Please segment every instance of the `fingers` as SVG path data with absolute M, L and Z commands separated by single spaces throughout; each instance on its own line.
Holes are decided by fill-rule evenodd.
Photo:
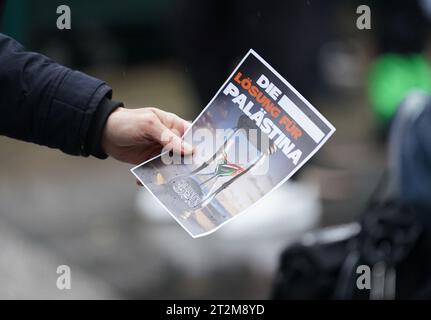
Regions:
M 161 138 L 159 142 L 164 148 L 166 150 L 172 150 L 176 153 L 181 154 L 185 154 L 187 155 L 192 153 L 193 151 L 192 147 L 187 143 L 183 141 L 183 139 L 172 130 L 171 130 L 166 127 L 164 127 L 162 132 L 161 134 Z
M 177 115 L 173 113 L 164 111 L 159 109 L 155 109 L 152 111 L 156 113 L 162 123 L 168 128 L 173 130 L 174 132 L 177 131 L 179 136 L 183 136 L 186 131 L 190 128 L 191 124 L 190 122 L 183 119 Z
M 165 126 L 160 122 L 153 124 L 152 128 L 148 132 L 152 139 L 163 147 L 166 152 L 172 150 L 176 153 L 181 154 L 191 154 L 193 150 L 191 146 L 183 141 L 181 137 L 173 131 L 177 130 L 172 130 Z
M 185 131 L 189 128 L 191 124 L 185 120 L 172 113 L 166 112 L 162 110 L 156 109 L 152 109 L 152 112 L 156 115 L 158 120 L 152 126 L 149 133 L 150 133 L 151 137 L 163 146 L 165 151 L 174 151 L 175 153 L 187 155 L 193 153 L 193 148 L 181 138 Z

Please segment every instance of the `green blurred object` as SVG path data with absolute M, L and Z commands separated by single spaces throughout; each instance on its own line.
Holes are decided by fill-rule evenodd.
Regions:
M 399 105 L 409 92 L 413 90 L 421 90 L 427 92 L 431 92 L 431 66 L 425 57 L 420 54 L 409 55 L 387 54 L 378 58 L 371 69 L 368 81 L 368 94 L 372 109 L 379 120 L 385 124 L 389 122 L 393 117 Z
M 10 1 L 6 1 L 6 3 L 3 14 L 1 26 L 1 32 L 6 34 L 23 43 L 24 43 L 26 39 L 26 35 L 25 33 L 28 9 L 27 10 L 28 3 L 24 0 L 20 0 Z

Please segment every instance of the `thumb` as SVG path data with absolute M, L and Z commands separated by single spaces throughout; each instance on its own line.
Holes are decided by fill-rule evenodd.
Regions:
M 164 148 L 166 150 L 171 150 L 176 153 L 179 154 L 183 154 L 188 155 L 193 153 L 193 149 L 191 145 L 187 143 L 178 135 L 173 131 L 169 129 L 166 127 L 164 127 L 161 134 L 159 142 Z

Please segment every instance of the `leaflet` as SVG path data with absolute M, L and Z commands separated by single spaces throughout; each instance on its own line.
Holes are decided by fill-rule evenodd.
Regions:
M 182 227 L 194 238 L 210 234 L 248 209 L 286 181 L 310 159 L 326 142 L 335 131 L 334 127 L 276 71 L 254 51 L 251 49 L 242 60 L 182 138 L 194 147 L 193 155 L 183 156 L 166 152 L 135 167 L 131 171 L 146 188 Z

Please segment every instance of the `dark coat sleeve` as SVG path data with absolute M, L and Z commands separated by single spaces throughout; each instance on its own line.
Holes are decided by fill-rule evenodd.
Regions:
M 0 134 L 14 138 L 47 146 L 53 148 L 57 148 L 68 154 L 88 156 L 90 154 L 100 158 L 106 157 L 100 147 L 101 130 L 110 112 L 119 105 L 110 101 L 112 93 L 111 88 L 102 81 L 77 71 L 72 70 L 59 64 L 40 54 L 26 51 L 21 45 L 14 40 L 0 33 Z

